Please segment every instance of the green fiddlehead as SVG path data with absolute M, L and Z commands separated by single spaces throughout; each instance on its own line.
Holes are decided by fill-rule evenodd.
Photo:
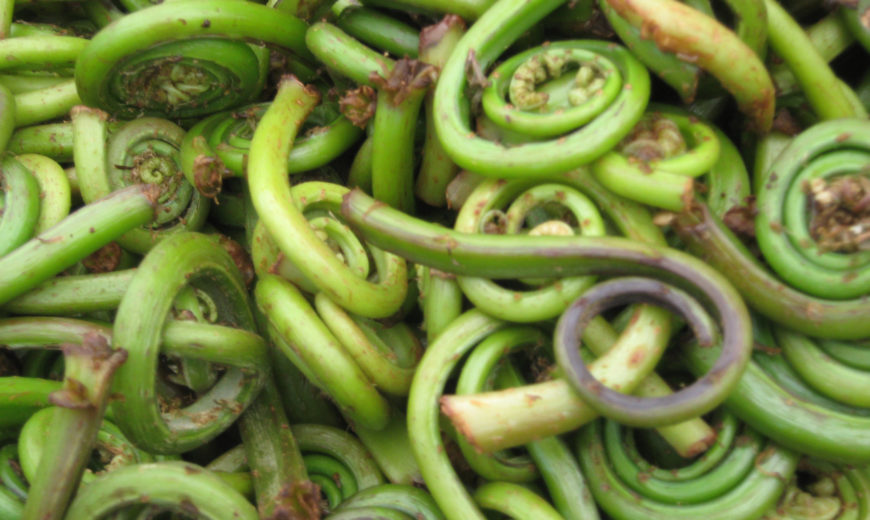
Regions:
M 575 41 L 553 42 L 546 47 L 528 51 L 524 60 L 541 53 L 556 53 L 579 49 L 593 53 L 612 65 L 588 68 L 583 70 L 617 70 L 624 83 L 611 104 L 589 123 L 579 128 L 563 128 L 560 133 L 569 132 L 555 138 L 539 142 L 531 142 L 512 147 L 488 140 L 474 133 L 470 126 L 468 100 L 463 97 L 466 86 L 466 70 L 473 70 L 476 83 L 490 81 L 480 76 L 518 34 L 558 5 L 555 1 L 525 3 L 503 0 L 497 9 L 492 9 L 473 26 L 459 42 L 444 67 L 435 92 L 435 119 L 438 135 L 446 151 L 457 164 L 474 172 L 495 177 L 539 177 L 562 172 L 593 161 L 627 134 L 645 109 L 648 96 L 649 78 L 644 68 L 625 49 L 591 41 Z M 569 84 L 556 99 L 563 103 L 574 89 Z M 528 114 L 527 119 L 547 121 L 550 116 L 543 114 Z M 578 109 L 565 111 L 569 116 L 553 115 L 557 119 L 569 119 Z M 535 159 L 542 156 L 551 157 L 546 163 Z M 588 56 L 583 61 L 592 61 Z M 577 91 L 586 89 L 586 84 Z
M 837 520 L 858 519 L 870 513 L 870 505 L 867 500 L 868 485 L 870 485 L 870 476 L 865 468 L 858 468 L 842 465 L 836 465 L 809 458 L 802 458 L 798 464 L 798 471 L 791 481 L 776 507 L 767 513 L 761 520 Z
M 594 163 L 593 170 L 598 181 L 617 194 L 652 206 L 675 211 L 681 210 L 694 193 L 695 188 L 694 179 L 708 173 L 718 162 L 721 146 L 720 141 L 712 127 L 688 115 L 671 112 L 657 112 L 654 107 L 616 148 Z
M 307 56 L 303 41 L 305 24 L 292 14 L 260 5 L 229 0 L 185 0 L 180 2 L 170 2 L 129 14 L 96 34 L 76 62 L 76 82 L 79 94 L 85 103 L 124 118 L 146 115 L 173 118 L 190 118 L 209 114 L 251 102 L 263 87 L 268 55 L 242 42 L 248 39 L 288 49 L 301 56 Z
M 515 234 L 519 233 L 540 234 L 561 234 L 591 236 L 605 236 L 605 221 L 596 206 L 585 193 L 589 174 L 579 172 L 550 179 L 550 183 L 517 180 L 509 181 L 485 180 L 471 193 L 457 216 L 455 230 L 466 233 Z M 557 317 L 574 299 L 595 282 L 593 277 L 561 278 L 551 283 L 535 284 L 527 290 L 513 290 L 505 288 L 490 280 L 458 276 L 457 281 L 463 292 L 478 308 L 494 316 L 510 321 L 534 322 Z M 633 215 L 628 210 L 624 216 Z M 526 225 L 533 218 L 534 224 Z M 626 219 L 616 219 L 622 223 Z
M 223 112 L 204 119 L 191 128 L 185 136 L 181 146 L 181 165 L 187 180 L 204 194 L 212 194 L 220 189 L 221 178 L 231 176 L 244 176 L 253 132 L 270 104 L 258 104 L 230 112 Z M 300 130 L 301 134 L 288 157 L 288 174 L 295 174 L 315 169 L 327 164 L 343 153 L 359 139 L 363 132 L 338 113 L 332 105 L 322 104 L 315 108 Z
M 308 187 L 298 186 L 291 191 L 286 175 L 286 160 L 299 127 L 316 102 L 317 95 L 294 79 L 285 79 L 281 84 L 278 95 L 258 126 L 251 146 L 248 180 L 253 201 L 262 221 L 286 257 L 320 290 L 341 306 L 354 313 L 366 317 L 384 317 L 393 314 L 405 300 L 407 285 L 407 270 L 402 259 L 393 255 L 376 255 L 379 274 L 377 283 L 367 281 L 351 271 L 315 233 L 304 218 L 303 210 L 308 205 L 338 209 L 341 188 L 336 185 L 309 183 Z M 294 195 L 296 189 L 304 190 L 309 195 Z M 275 136 L 280 136 L 280 147 L 274 145 Z
M 127 399 L 113 405 L 115 420 L 133 442 L 153 453 L 179 453 L 204 444 L 230 426 L 251 402 L 262 385 L 267 361 L 265 342 L 253 332 L 254 324 L 243 280 L 233 260 L 214 238 L 194 233 L 180 233 L 158 244 L 142 261 L 118 309 L 113 329 L 114 346 L 128 351 L 130 356 L 118 375 L 115 390 L 128 395 Z M 173 403 L 158 392 L 157 381 L 158 357 L 161 352 L 181 357 L 189 357 L 223 365 L 223 376 L 207 391 L 197 394 L 189 402 Z M 198 289 L 215 304 L 218 326 L 187 321 L 176 321 L 162 334 L 175 298 L 186 286 Z M 139 312 L 143 305 L 153 311 L 146 314 Z
M 746 474 L 738 478 L 722 491 L 693 504 L 675 503 L 637 492 L 622 480 L 614 468 L 615 464 L 606 448 L 606 430 L 600 421 L 585 427 L 578 437 L 576 447 L 581 466 L 590 483 L 590 488 L 600 506 L 613 518 L 624 520 L 639 518 L 713 518 L 744 519 L 757 518 L 773 506 L 785 488 L 786 480 L 795 472 L 798 455 L 770 443 L 754 457 L 750 458 Z M 758 446 L 762 443 L 756 434 L 751 434 Z M 697 483 L 690 480 L 683 483 L 686 488 Z
M 185 131 L 169 121 L 155 118 L 141 118 L 123 125 L 107 139 L 106 114 L 84 107 L 79 107 L 72 112 L 74 135 L 74 155 L 80 190 L 85 201 L 90 202 L 130 185 L 147 185 L 155 188 L 158 207 L 151 225 L 128 233 L 119 239 L 120 244 L 131 251 L 144 254 L 166 236 L 186 231 L 195 231 L 203 225 L 208 213 L 208 200 L 196 191 L 185 178 L 182 172 L 179 151 Z
M 790 285 L 813 296 L 830 299 L 860 299 L 870 287 L 870 269 L 866 268 L 870 257 L 863 250 L 866 220 L 863 198 L 870 197 L 870 192 L 863 187 L 868 179 L 866 170 L 870 154 L 870 124 L 863 120 L 838 120 L 816 125 L 798 136 L 770 167 L 757 198 L 758 216 L 755 227 L 756 238 L 767 263 Z

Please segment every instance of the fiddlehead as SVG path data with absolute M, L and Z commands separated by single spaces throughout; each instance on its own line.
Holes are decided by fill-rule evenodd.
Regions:
M 569 132 L 589 122 L 603 112 L 615 99 L 622 87 L 622 75 L 611 57 L 597 53 L 599 48 L 595 42 L 577 43 L 571 46 L 557 44 L 529 50 L 511 57 L 493 70 L 488 79 L 489 85 L 485 88 L 481 98 L 483 110 L 498 125 L 535 137 L 553 137 Z
M 607 428 L 599 421 L 585 427 L 578 437 L 576 446 L 581 466 L 590 483 L 590 487 L 598 503 L 611 517 L 622 520 L 638 518 L 696 518 L 700 517 L 738 519 L 757 518 L 773 506 L 785 488 L 786 481 L 794 472 L 797 465 L 797 455 L 771 443 L 765 444 L 757 434 L 747 432 L 751 444 L 744 446 L 741 442 L 732 441 L 731 453 L 721 461 L 719 465 L 692 479 L 679 479 L 665 483 L 667 487 L 685 491 L 694 487 L 698 493 L 694 499 L 681 499 L 678 503 L 671 493 L 663 497 L 637 490 L 616 471 L 618 465 L 626 463 L 625 459 L 614 459 L 612 455 L 618 455 L 620 439 L 611 439 L 614 434 L 618 435 L 618 427 Z M 725 485 L 727 478 L 723 473 L 741 457 L 744 461 L 740 474 Z M 705 478 L 722 485 L 722 489 L 714 491 L 710 485 L 702 486 L 701 482 Z
M 163 241 L 149 253 L 140 265 L 118 309 L 113 329 L 114 345 L 131 353 L 116 381 L 116 389 L 129 397 L 113 406 L 117 423 L 134 443 L 154 453 L 179 453 L 203 444 L 225 430 L 251 402 L 262 385 L 266 369 L 265 342 L 253 332 L 254 323 L 241 274 L 229 254 L 213 238 L 193 233 L 181 233 Z M 176 403 L 171 395 L 162 395 L 157 383 L 158 357 L 161 352 L 216 363 L 223 367 L 222 375 L 211 388 L 193 395 L 191 399 Z M 217 326 L 177 320 L 161 334 L 168 321 L 168 314 L 177 296 L 187 286 L 202 291 L 215 304 Z M 146 314 L 139 312 L 142 307 L 154 310 Z
M 866 240 L 867 206 L 870 201 L 870 189 L 866 169 L 870 154 L 870 124 L 861 120 L 839 120 L 814 126 L 798 136 L 770 167 L 757 198 L 758 216 L 755 227 L 756 238 L 767 263 L 790 285 L 813 296 L 831 299 L 859 298 L 867 293 L 870 283 L 869 257 L 862 245 Z
M 187 180 L 203 194 L 213 197 L 220 189 L 223 177 L 244 176 L 252 137 L 257 125 L 270 104 L 258 104 L 230 112 L 223 112 L 202 120 L 189 130 L 181 145 L 181 165 Z M 290 175 L 315 169 L 327 164 L 343 153 L 358 140 L 363 133 L 330 104 L 321 104 L 314 108 L 300 130 L 300 135 L 287 159 L 287 170 Z
M 774 337 L 767 334 L 763 323 L 758 323 L 756 329 L 755 341 L 761 348 L 756 349 L 752 360 L 725 403 L 726 407 L 749 426 L 782 446 L 800 453 L 825 460 L 852 464 L 870 461 L 870 447 L 863 436 L 854 434 L 868 427 L 867 409 L 847 405 L 826 397 L 804 381 L 783 355 Z M 685 350 L 688 369 L 697 374 L 709 369 L 713 358 L 718 354 L 718 349 L 703 349 L 690 343 Z
M 586 65 L 580 69 L 592 73 L 590 77 L 581 79 L 582 87 L 573 87 L 572 75 L 561 76 L 571 81 L 554 80 L 555 84 L 566 84 L 554 94 L 553 102 L 570 103 L 571 92 L 577 93 L 589 91 L 587 81 L 594 83 L 599 75 L 603 78 L 608 70 L 619 70 L 604 85 L 617 92 L 611 103 L 590 122 L 578 128 L 578 124 L 588 117 L 586 108 L 600 103 L 608 95 L 593 95 L 590 100 L 560 114 L 517 113 L 518 119 L 536 123 L 525 126 L 539 129 L 550 127 L 544 121 L 559 125 L 559 136 L 540 142 L 528 142 L 512 147 L 485 139 L 472 131 L 469 120 L 469 103 L 462 94 L 466 87 L 466 69 L 474 70 L 477 82 L 493 81 L 479 77 L 507 44 L 513 35 L 505 31 L 506 26 L 515 29 L 532 23 L 554 7 L 547 2 L 524 4 L 504 0 L 498 8 L 487 13 L 459 42 L 444 67 L 435 94 L 436 129 L 446 151 L 457 164 L 474 172 L 496 177 L 539 177 L 566 171 L 596 159 L 628 133 L 645 109 L 648 95 L 649 79 L 645 69 L 625 49 L 591 41 L 573 41 L 553 42 L 546 47 L 528 51 L 523 57 L 507 61 L 512 65 L 504 72 L 516 70 L 522 62 L 536 54 L 576 53 L 582 63 L 592 63 L 591 54 L 600 56 L 601 66 Z M 499 124 L 505 124 L 512 111 L 492 119 Z M 534 158 L 547 155 L 553 159 L 544 163 Z M 503 86 L 500 93 L 496 87 L 494 94 L 505 95 Z M 621 76 L 623 83 L 614 82 Z
M 549 179 L 550 183 L 517 180 L 511 181 L 486 180 L 469 195 L 456 219 L 455 230 L 465 233 L 514 234 L 522 233 L 597 236 L 605 235 L 605 221 L 598 208 L 586 193 L 590 185 L 588 173 L 574 173 Z M 533 286 L 525 290 L 505 288 L 490 280 L 458 276 L 457 280 L 464 293 L 478 308 L 490 314 L 510 321 L 533 322 L 556 317 L 578 296 L 594 282 L 592 277 L 562 278 L 555 281 L 526 281 Z M 617 221 L 630 225 L 642 222 L 643 213 L 627 209 Z M 617 205 L 601 204 L 618 212 Z M 657 230 L 651 230 L 657 236 Z
M 675 211 L 681 210 L 694 194 L 695 186 L 693 179 L 706 174 L 716 165 L 720 154 L 720 141 L 712 127 L 688 115 L 665 111 L 660 113 L 653 108 L 616 148 L 594 163 L 593 170 L 598 181 L 617 194 L 652 206 Z
M 867 499 L 868 486 L 870 486 L 870 476 L 865 468 L 859 468 L 843 465 L 837 465 L 805 457 L 799 461 L 796 475 L 792 479 L 780 500 L 763 518 L 763 520 L 782 520 L 796 518 L 810 520 L 844 520 L 851 517 L 858 518 L 870 509 Z
M 261 5 L 224 0 L 218 1 L 186 0 L 182 2 L 171 2 L 129 14 L 96 34 L 76 62 L 76 85 L 85 104 L 103 109 L 119 117 L 130 118 L 141 115 L 151 115 L 176 119 L 202 116 L 251 102 L 262 88 L 268 63 L 267 54 L 240 41 L 248 39 L 287 48 L 302 56 L 308 55 L 302 40 L 305 28 L 303 22 L 285 11 L 271 9 Z
M 321 291 L 347 310 L 365 317 L 386 317 L 397 311 L 405 299 L 407 288 L 407 270 L 401 258 L 387 254 L 375 256 L 379 273 L 377 283 L 365 280 L 350 270 L 314 232 L 305 219 L 303 212 L 308 205 L 337 209 L 343 188 L 325 183 L 306 183 L 291 190 L 286 175 L 286 158 L 293 144 L 296 132 L 316 102 L 316 94 L 293 78 L 282 81 L 278 96 L 262 119 L 253 138 L 249 163 L 249 184 L 254 205 L 266 227 L 284 255 Z M 280 147 L 275 147 L 272 142 L 276 135 L 281 136 Z M 297 189 L 303 191 L 294 196 Z
M 130 185 L 143 185 L 153 187 L 158 205 L 154 220 L 149 226 L 132 231 L 119 239 L 120 244 L 131 251 L 143 254 L 165 237 L 183 231 L 195 231 L 203 225 L 208 213 L 208 200 L 195 190 L 183 176 L 179 152 L 185 131 L 170 121 L 154 118 L 141 118 L 124 124 L 106 140 L 107 127 L 104 114 L 85 107 L 80 107 L 73 111 L 74 153 L 80 190 L 85 201 L 90 202 Z

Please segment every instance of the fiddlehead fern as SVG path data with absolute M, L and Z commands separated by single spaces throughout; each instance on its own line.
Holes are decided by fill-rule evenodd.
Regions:
M 129 397 L 113 406 L 115 420 L 129 438 L 139 446 L 155 453 L 179 453 L 203 444 L 227 428 L 251 402 L 263 383 L 266 367 L 266 347 L 262 338 L 251 332 L 254 323 L 241 274 L 229 254 L 213 238 L 194 233 L 180 233 L 162 242 L 149 253 L 140 265 L 118 309 L 113 329 L 114 345 L 127 350 L 130 354 L 116 381 L 116 389 Z M 223 373 L 213 386 L 187 402 L 173 403 L 171 396 L 162 396 L 157 385 L 158 356 L 160 352 L 217 363 L 223 366 Z M 217 326 L 177 320 L 161 334 L 168 321 L 168 314 L 177 296 L 186 286 L 198 289 L 215 304 Z M 143 307 L 154 310 L 146 314 L 139 312 Z
M 720 141 L 712 127 L 690 116 L 666 111 L 662 113 L 652 109 L 616 148 L 594 163 L 593 170 L 598 181 L 614 192 L 627 198 L 665 209 L 679 211 L 694 194 L 694 178 L 704 175 L 716 166 L 720 153 Z
M 757 434 L 748 433 L 757 455 L 753 456 L 750 451 L 748 463 L 743 466 L 744 472 L 717 493 L 710 488 L 700 488 L 694 504 L 682 499 L 678 504 L 670 494 L 665 499 L 637 491 L 622 479 L 616 468 L 618 463 L 607 449 L 607 428 L 599 421 L 585 427 L 578 437 L 576 446 L 581 466 L 590 483 L 590 488 L 599 504 L 611 517 L 622 520 L 641 518 L 699 518 L 746 519 L 757 518 L 773 506 L 785 488 L 786 481 L 795 472 L 798 455 L 770 443 L 765 446 Z M 726 477 L 717 474 L 717 467 L 700 476 L 680 482 L 668 482 L 672 487 L 684 490 L 698 485 L 705 476 L 715 481 Z M 732 445 L 732 453 L 721 462 L 723 468 L 745 453 L 747 448 L 735 441 Z M 620 439 L 612 439 L 609 447 L 618 449 L 612 442 L 620 443 Z M 611 436 L 615 430 L 611 427 Z
M 814 296 L 831 299 L 861 298 L 870 288 L 870 257 L 862 244 L 866 241 L 867 205 L 870 201 L 870 188 L 866 169 L 870 156 L 870 124 L 862 120 L 839 120 L 816 125 L 798 136 L 770 167 L 757 198 L 758 215 L 755 228 L 757 240 L 766 261 L 785 281 L 798 289 Z
M 465 201 L 456 219 L 455 230 L 466 233 L 511 234 L 520 232 L 532 235 L 568 234 L 594 237 L 605 235 L 605 227 L 611 224 L 627 236 L 650 243 L 663 243 L 663 238 L 645 210 L 633 202 L 614 195 L 597 182 L 588 170 L 580 170 L 536 181 L 516 180 L 508 181 L 486 180 L 477 185 Z M 563 278 L 551 283 L 534 282 L 535 287 L 529 290 L 508 289 L 483 279 L 461 276 L 456 278 L 466 296 L 479 308 L 495 316 L 511 321 L 529 322 L 556 317 L 586 288 L 593 282 L 593 278 Z
M 249 39 L 289 49 L 299 55 L 307 56 L 303 41 L 305 24 L 289 13 L 260 5 L 229 0 L 187 0 L 167 3 L 129 14 L 96 34 L 76 62 L 76 84 L 84 104 L 103 109 L 119 117 L 130 118 L 141 115 L 151 115 L 176 119 L 202 116 L 251 102 L 262 88 L 268 63 L 267 54 L 253 48 L 239 40 Z
M 810 520 L 845 520 L 849 518 L 860 518 L 870 513 L 870 504 L 867 499 L 868 486 L 870 486 L 870 476 L 865 468 L 859 468 L 843 465 L 837 465 L 805 457 L 799 461 L 797 473 L 789 483 L 787 489 L 776 506 L 764 516 L 763 520 L 805 519 Z
M 202 193 L 212 197 L 221 187 L 221 178 L 231 176 L 244 176 L 253 132 L 270 104 L 258 104 L 230 112 L 223 112 L 201 120 L 185 136 L 181 146 L 181 165 L 187 180 Z M 358 140 L 363 133 L 330 104 L 320 104 L 314 109 L 300 130 L 301 134 L 288 156 L 288 174 L 294 174 L 312 170 L 327 164 L 344 152 Z
M 472 131 L 469 120 L 469 103 L 462 94 L 466 87 L 466 70 L 474 70 L 476 83 L 491 81 L 479 76 L 507 45 L 514 35 L 511 31 L 522 30 L 555 7 L 555 2 L 534 2 L 526 4 L 503 0 L 497 9 L 490 10 L 459 42 L 445 65 L 435 92 L 435 119 L 437 132 L 446 151 L 457 164 L 474 172 L 496 177 L 539 177 L 566 171 L 594 160 L 624 137 L 641 116 L 647 102 L 649 83 L 647 72 L 625 49 L 596 42 L 578 41 L 553 42 L 546 47 L 528 51 L 520 58 L 506 61 L 512 65 L 504 71 L 513 71 L 534 55 L 576 54 L 583 63 L 592 64 L 592 54 L 600 56 L 600 65 L 585 65 L 581 86 L 573 87 L 573 75 L 560 76 L 571 81 L 554 80 L 555 85 L 564 84 L 561 88 L 554 88 L 553 103 L 570 103 L 571 91 L 579 103 L 579 92 L 595 93 L 587 87 L 609 72 L 617 69 L 620 75 L 612 74 L 603 84 L 616 93 L 610 104 L 589 123 L 578 128 L 577 123 L 589 118 L 587 108 L 600 103 L 599 99 L 607 99 L 608 95 L 592 95 L 590 100 L 560 114 L 518 114 L 518 119 L 530 122 L 525 127 L 548 128 L 542 121 L 551 121 L 558 126 L 560 136 L 539 142 L 529 142 L 513 147 L 487 140 Z M 493 119 L 500 124 L 506 124 L 510 112 Z M 494 94 L 503 94 L 509 87 L 494 87 Z M 527 90 L 528 82 L 517 83 L 520 92 Z M 534 159 L 541 156 L 552 157 L 544 163 Z M 621 86 L 616 78 L 623 78 Z
M 131 251 L 144 254 L 164 237 L 187 230 L 194 231 L 202 226 L 208 214 L 208 200 L 195 190 L 183 175 L 179 152 L 185 131 L 170 121 L 154 118 L 141 118 L 123 125 L 106 140 L 107 127 L 104 113 L 79 106 L 72 114 L 74 131 L 74 153 L 80 190 L 85 201 L 90 202 L 130 185 L 154 186 L 158 205 L 154 220 L 150 226 L 132 231 L 119 239 L 120 244 Z
M 385 253 L 378 265 L 379 274 L 377 283 L 363 279 L 349 269 L 314 232 L 304 218 L 304 207 L 321 205 L 337 209 L 343 188 L 336 185 L 313 183 L 304 188 L 298 185 L 295 189 L 305 189 L 310 196 L 294 195 L 286 176 L 286 158 L 292 146 L 298 129 L 316 102 L 317 95 L 293 78 L 287 78 L 282 83 L 277 97 L 259 124 L 252 143 L 249 164 L 249 184 L 253 202 L 264 224 L 286 257 L 320 290 L 341 306 L 354 313 L 366 317 L 385 317 L 394 313 L 404 301 L 407 289 L 407 270 L 402 259 Z M 274 147 L 273 142 L 276 135 L 281 136 L 280 147 Z

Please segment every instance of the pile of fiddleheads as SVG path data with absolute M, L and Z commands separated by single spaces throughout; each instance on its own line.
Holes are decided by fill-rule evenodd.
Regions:
M 870 2 L 807 0 L 393 0 L 96 0 L 41 2 L 0 0 L 0 520 L 199 518 L 363 520 L 596 519 L 848 520 L 870 518 L 870 72 Z

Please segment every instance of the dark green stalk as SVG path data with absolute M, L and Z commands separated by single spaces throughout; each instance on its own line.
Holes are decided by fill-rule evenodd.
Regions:
M 299 448 L 291 430 L 276 388 L 270 374 L 260 395 L 241 418 L 240 431 L 245 448 L 246 458 L 251 469 L 260 517 L 264 519 L 275 519 L 292 518 L 296 519 L 321 518 L 316 487 L 309 481 Z
M 313 54 L 330 69 L 360 85 L 371 85 L 371 73 L 388 76 L 394 65 L 394 61 L 369 48 L 334 25 L 318 21 L 307 30 L 305 37 L 305 43 Z
M 16 125 L 15 114 L 15 101 L 13 93 L 7 86 L 0 83 L 0 152 L 4 151 L 8 145 Z
M 419 42 L 419 31 L 401 21 L 373 9 L 357 5 L 352 2 L 335 2 L 332 9 L 337 16 L 336 25 L 347 33 L 379 50 L 388 52 L 398 57 L 417 58 Z
M 456 175 L 458 168 L 448 156 L 437 136 L 434 120 L 434 91 L 429 91 L 426 95 L 424 102 L 426 133 L 419 170 L 415 187 L 415 194 L 427 204 L 440 207 L 446 204 L 446 188 Z M 439 23 L 425 27 L 420 34 L 420 60 L 436 67 L 441 70 L 465 31 L 465 23 L 457 15 L 446 15 Z
M 414 213 L 414 185 L 415 157 L 414 142 L 415 130 L 420 108 L 427 90 L 437 75 L 437 70 L 420 62 L 403 59 L 396 63 L 389 76 L 373 78 L 374 83 L 378 86 L 377 106 L 373 124 L 372 149 L 372 193 L 375 198 L 408 213 Z

